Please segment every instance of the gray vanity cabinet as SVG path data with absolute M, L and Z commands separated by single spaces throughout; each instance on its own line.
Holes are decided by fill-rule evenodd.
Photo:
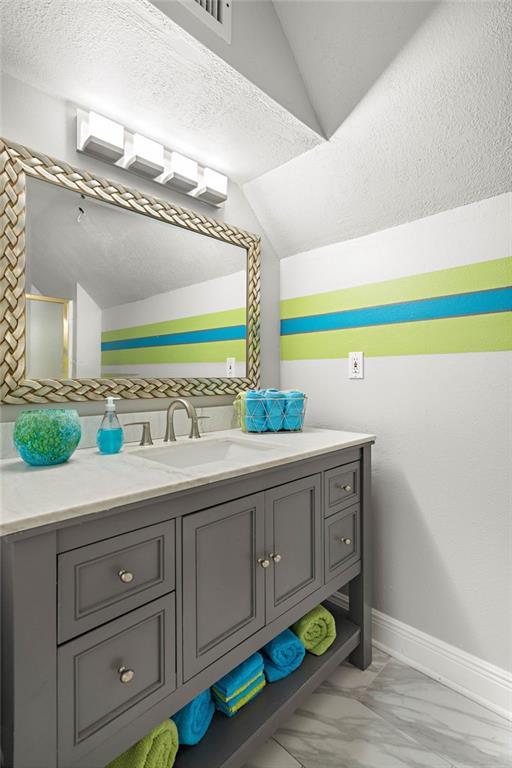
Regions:
M 293 606 L 318 589 L 322 583 L 322 557 L 321 534 L 322 519 L 321 498 L 321 476 L 317 474 L 297 481 L 280 486 L 265 493 L 265 529 L 266 547 L 271 564 L 266 575 L 266 622 L 272 621 Z
M 364 670 L 371 661 L 370 564 L 370 443 L 366 443 L 187 489 L 99 513 L 5 536 L 1 540 L 1 732 L 2 768 L 104 768 L 109 762 L 321 602 L 328 600 L 337 622 L 337 639 L 322 658 L 308 654 L 299 671 L 269 689 L 234 720 L 216 717 L 205 740 L 193 749 L 180 751 L 175 768 L 242 768 L 256 749 L 346 657 Z M 350 610 L 345 611 L 335 593 L 347 584 Z
M 265 558 L 264 537 L 264 493 L 259 493 L 187 516 L 183 522 L 183 657 L 184 679 L 187 680 L 265 625 L 264 591 L 265 570 L 262 566 Z

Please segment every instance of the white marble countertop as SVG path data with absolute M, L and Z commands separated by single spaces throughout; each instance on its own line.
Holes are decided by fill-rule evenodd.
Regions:
M 202 436 L 199 441 L 180 438 L 174 444 L 156 440 L 154 447 L 141 448 L 135 443 L 127 444 L 121 453 L 110 456 L 100 455 L 96 449 L 77 450 L 67 463 L 50 467 L 30 467 L 20 459 L 11 459 L 0 462 L 0 532 L 1 536 L 87 515 L 135 502 L 212 483 L 334 451 L 374 441 L 374 435 L 323 429 L 307 428 L 301 433 L 279 433 L 245 434 L 238 430 L 227 430 Z M 203 452 L 208 452 L 208 444 L 219 440 L 231 442 L 233 448 L 232 453 L 242 453 L 251 446 L 260 449 L 257 454 L 227 456 L 220 460 L 178 468 L 149 459 L 156 448 L 161 455 L 187 445 L 190 455 L 195 446 Z

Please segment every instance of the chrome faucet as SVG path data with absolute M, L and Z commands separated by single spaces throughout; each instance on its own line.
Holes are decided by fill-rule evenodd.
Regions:
M 198 424 L 198 416 L 195 408 L 192 403 L 184 398 L 172 398 L 167 411 L 166 430 L 164 440 L 165 442 L 172 441 L 176 441 L 176 437 L 173 420 L 175 411 L 181 407 L 185 409 L 191 421 L 191 426 L 189 436 L 189 438 L 199 438 L 200 436 Z

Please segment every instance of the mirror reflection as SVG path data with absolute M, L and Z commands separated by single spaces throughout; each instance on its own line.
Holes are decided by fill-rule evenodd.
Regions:
M 96 201 L 30 177 L 27 181 L 27 378 L 139 378 L 226 377 L 229 364 L 235 377 L 246 376 L 246 334 L 247 254 L 245 249 L 105 203 Z

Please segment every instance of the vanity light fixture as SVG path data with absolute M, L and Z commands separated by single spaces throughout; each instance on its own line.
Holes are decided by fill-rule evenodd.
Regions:
M 196 190 L 192 193 L 194 197 L 208 203 L 215 205 L 219 205 L 227 199 L 227 186 L 228 180 L 227 176 L 209 168 L 204 168 L 200 182 Z
M 89 153 L 111 161 L 115 161 L 124 155 L 124 138 L 125 130 L 122 125 L 95 112 L 89 112 L 79 109 L 77 113 L 77 147 L 79 151 Z
M 93 111 L 88 111 L 77 108 L 77 150 L 103 159 L 109 161 L 121 168 L 152 178 L 155 182 L 172 187 L 180 192 L 217 207 L 221 205 L 227 198 L 228 177 L 210 168 L 200 166 L 198 162 L 151 139 Z
M 163 145 L 138 133 L 135 133 L 131 136 L 129 136 L 126 144 L 126 151 L 123 166 L 137 172 L 154 177 L 160 175 L 164 170 L 164 149 Z
M 159 181 L 183 192 L 189 192 L 197 187 L 199 178 L 199 170 L 197 162 L 173 150 L 170 154 L 170 161 L 169 168 L 162 176 Z

